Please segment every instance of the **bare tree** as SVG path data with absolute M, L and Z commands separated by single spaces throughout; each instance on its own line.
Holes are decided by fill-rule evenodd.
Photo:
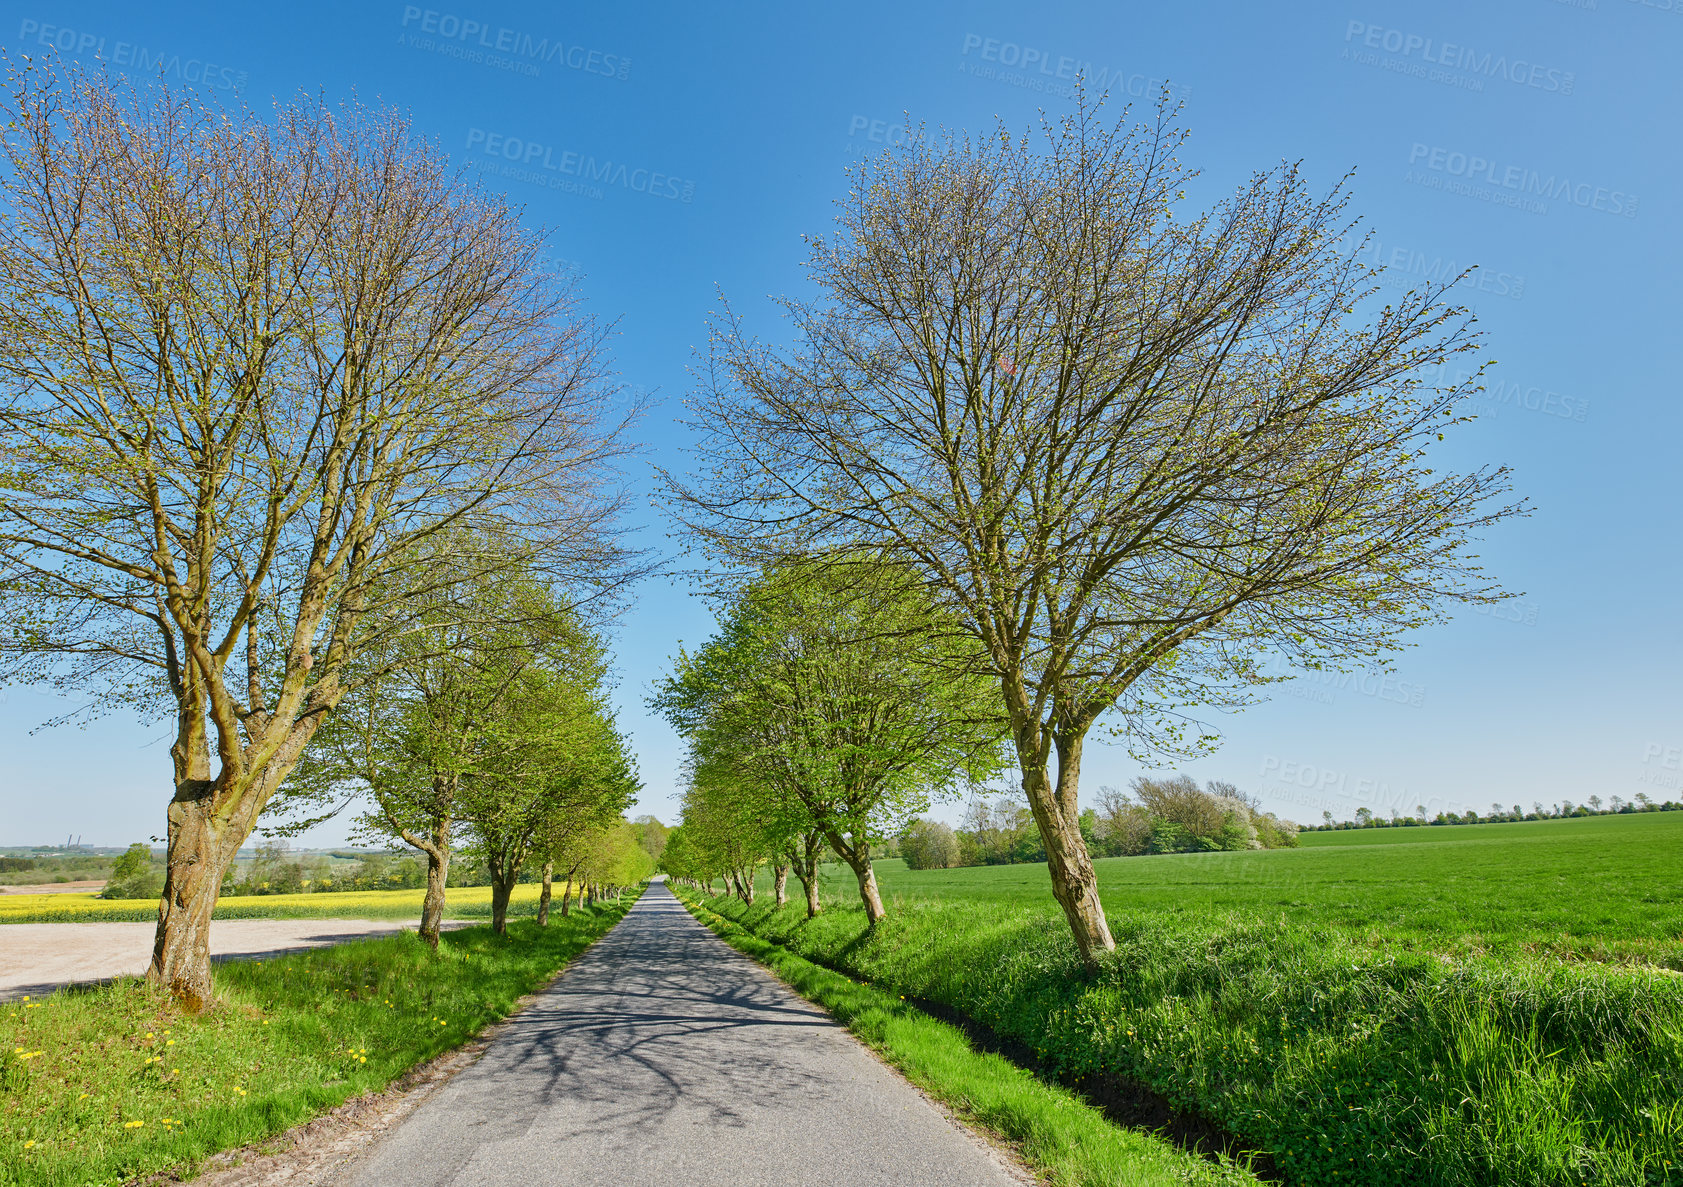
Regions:
M 1008 717 L 1026 795 L 1045 844 L 1053 889 L 1085 958 L 1113 945 L 1079 827 L 1078 787 L 1084 743 L 1102 716 L 1142 752 L 1196 751 L 1206 733 L 1194 713 L 1249 700 L 1276 658 L 1286 666 L 1354 666 L 1388 654 L 1404 631 L 1439 617 L 1444 599 L 1494 599 L 1466 551 L 1473 535 L 1507 511 L 1490 503 L 1507 485 L 1503 469 L 1446 474 L 1425 459 L 1475 385 L 1435 389 L 1423 377 L 1434 364 L 1477 345 L 1468 320 L 1433 287 L 1377 309 L 1372 271 L 1359 260 L 1341 187 L 1318 199 L 1290 164 L 1257 175 L 1205 215 L 1180 210 L 1189 179 L 1166 111 L 1145 127 L 1105 124 L 1084 96 L 1071 117 L 1045 125 L 1041 139 L 999 134 L 979 141 L 920 134 L 858 171 L 829 240 L 814 240 L 808 268 L 815 298 L 785 301 L 793 346 L 776 350 L 754 340 L 727 307 L 717 321 L 694 410 L 701 458 L 695 477 L 667 477 L 671 505 L 707 549 L 747 565 L 785 556 L 889 555 L 916 571 L 982 645 Z
M 298 102 L 265 121 L 159 88 L 134 93 L 108 79 L 29 66 L 12 72 L 0 194 L 0 596 L 18 630 L 8 638 L 7 676 L 90 690 L 120 705 L 148 704 L 176 718 L 166 880 L 150 976 L 193 1005 L 209 997 L 208 927 L 223 871 L 327 713 L 341 700 L 356 652 L 406 628 L 403 606 L 447 578 L 414 563 L 416 543 L 444 530 L 503 530 L 528 563 L 613 584 L 627 568 L 613 528 L 620 497 L 604 484 L 623 449 L 602 374 L 601 330 L 584 317 L 571 290 L 541 269 L 542 243 L 502 201 L 472 189 L 395 114 Z

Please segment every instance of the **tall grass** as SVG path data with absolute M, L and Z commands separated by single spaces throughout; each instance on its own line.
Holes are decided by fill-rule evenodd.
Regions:
M 963 1032 L 910 1005 L 899 995 L 831 971 L 750 934 L 727 919 L 699 906 L 692 895 L 679 889 L 679 897 L 726 942 L 769 966 L 800 993 L 818 1003 L 927 1093 L 1011 1143 L 1045 1180 L 1063 1187 L 1256 1187 L 1258 1181 L 1245 1166 L 1229 1158 L 1206 1158 L 1178 1148 L 1158 1136 L 1118 1128 L 1067 1090 L 1045 1083 L 996 1054 L 975 1051 Z
M 1112 917 L 1119 949 L 1095 974 L 1084 971 L 1055 909 L 959 900 L 904 901 L 873 931 L 860 910 L 838 898 L 810 923 L 801 910 L 717 898 L 707 904 L 759 936 L 877 985 L 957 1011 L 1036 1052 L 1045 1068 L 1071 1082 L 1093 1075 L 1137 1080 L 1272 1156 L 1293 1184 L 1683 1184 L 1683 976 L 1657 970 L 1491 957 L 1461 958 L 1372 944 L 1342 929 L 1263 912 L 1229 912 L 1199 918 Z

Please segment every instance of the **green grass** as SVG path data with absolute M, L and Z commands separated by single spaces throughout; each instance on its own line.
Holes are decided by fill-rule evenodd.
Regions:
M 635 896 L 538 927 L 530 921 L 513 922 L 505 939 L 482 926 L 445 933 L 435 956 L 411 932 L 262 961 L 228 962 L 216 968 L 217 1007 L 200 1016 L 184 1015 L 140 980 L 126 979 L 107 986 L 0 1006 L 0 1184 L 76 1185 L 119 1182 L 156 1171 L 189 1171 L 213 1152 L 265 1140 L 359 1093 L 382 1088 L 411 1067 L 459 1045 L 512 1007 L 618 921 Z
M 680 897 L 702 921 L 734 947 L 767 965 L 804 997 L 818 1003 L 925 1091 L 971 1120 L 1006 1139 L 1047 1181 L 1065 1187 L 1153 1187 L 1172 1184 L 1253 1185 L 1259 1181 L 1235 1163 L 1208 1161 L 1153 1136 L 1118 1128 L 1070 1092 L 1043 1082 L 999 1056 L 976 1051 L 961 1031 L 907 1005 L 898 995 L 822 967 L 756 937 L 676 887 Z
M 1487 954 L 1646 963 L 1683 971 L 1683 812 L 1653 813 L 1506 824 L 1358 830 L 1305 834 L 1302 849 L 1103 859 L 1095 863 L 1107 911 L 1126 919 L 1193 922 L 1214 912 L 1241 911 L 1328 926 L 1382 948 L 1463 956 Z M 1045 864 L 911 871 L 892 858 L 877 863 L 878 878 L 890 902 L 960 899 L 1039 907 L 1050 900 Z M 852 872 L 833 865 L 824 870 L 825 891 L 844 899 L 853 891 Z
M 1292 1184 L 1683 1184 L 1683 921 L 1677 876 L 1683 816 L 1657 815 L 1482 826 L 1329 834 L 1300 850 L 1101 861 L 1100 879 L 1119 951 L 1093 976 L 1082 971 L 1040 865 L 915 872 L 894 861 L 880 864 L 890 917 L 870 932 L 849 881 L 828 870 L 825 913 L 809 924 L 796 903 L 781 912 L 720 898 L 710 904 L 766 940 L 891 992 L 942 1004 L 1037 1052 L 1045 1068 L 1068 1082 L 1095 1075 L 1135 1079 L 1276 1159 Z

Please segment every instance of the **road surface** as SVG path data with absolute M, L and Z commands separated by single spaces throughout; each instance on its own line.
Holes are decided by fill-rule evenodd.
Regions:
M 654 883 L 617 927 L 580 958 L 532 1004 L 513 1017 L 479 1061 L 454 1077 L 379 1145 L 343 1172 L 342 1185 L 615 1185 L 619 1187 L 755 1187 L 917 1185 L 923 1187 L 991 1187 L 1025 1182 L 980 1141 L 946 1117 L 824 1014 L 694 921 L 662 883 Z
M 152 955 L 156 924 L 148 922 L 9 923 L 0 925 L 0 1001 L 29 996 L 42 996 L 65 984 L 96 982 L 145 972 Z M 258 957 L 365 938 L 419 926 L 418 921 L 337 919 L 277 919 L 269 920 L 220 920 L 212 922 L 210 937 L 213 959 Z M 445 928 L 468 925 L 446 920 Z

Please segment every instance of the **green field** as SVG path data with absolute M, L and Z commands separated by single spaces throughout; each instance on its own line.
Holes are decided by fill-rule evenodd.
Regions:
M 1081 967 L 1040 865 L 913 872 L 896 860 L 878 865 L 890 916 L 869 930 L 846 870 L 825 870 L 825 912 L 809 923 L 798 900 L 775 912 L 765 894 L 750 908 L 723 896 L 708 904 L 757 935 L 875 986 L 967 1016 L 1036 1057 L 1044 1073 L 1068 1083 L 1144 1084 L 1176 1107 L 1202 1116 L 1271 1161 L 1291 1184 L 1683 1185 L 1683 898 L 1679 885 L 1683 813 L 1312 835 L 1300 850 L 1110 859 L 1097 864 L 1118 951 L 1093 973 Z
M 1683 970 L 1683 811 L 1502 824 L 1307 832 L 1299 849 L 1101 859 L 1096 864 L 1105 905 L 1112 917 L 1172 920 L 1232 911 L 1338 927 L 1376 942 L 1457 954 L 1512 951 L 1571 958 L 1641 962 Z M 948 898 L 1044 906 L 1051 898 L 1044 864 L 911 871 L 896 858 L 877 862 L 878 877 L 889 903 Z M 855 892 L 852 873 L 841 865 L 824 867 L 824 891 L 842 901 Z M 762 873 L 759 886 L 769 892 L 770 875 Z

